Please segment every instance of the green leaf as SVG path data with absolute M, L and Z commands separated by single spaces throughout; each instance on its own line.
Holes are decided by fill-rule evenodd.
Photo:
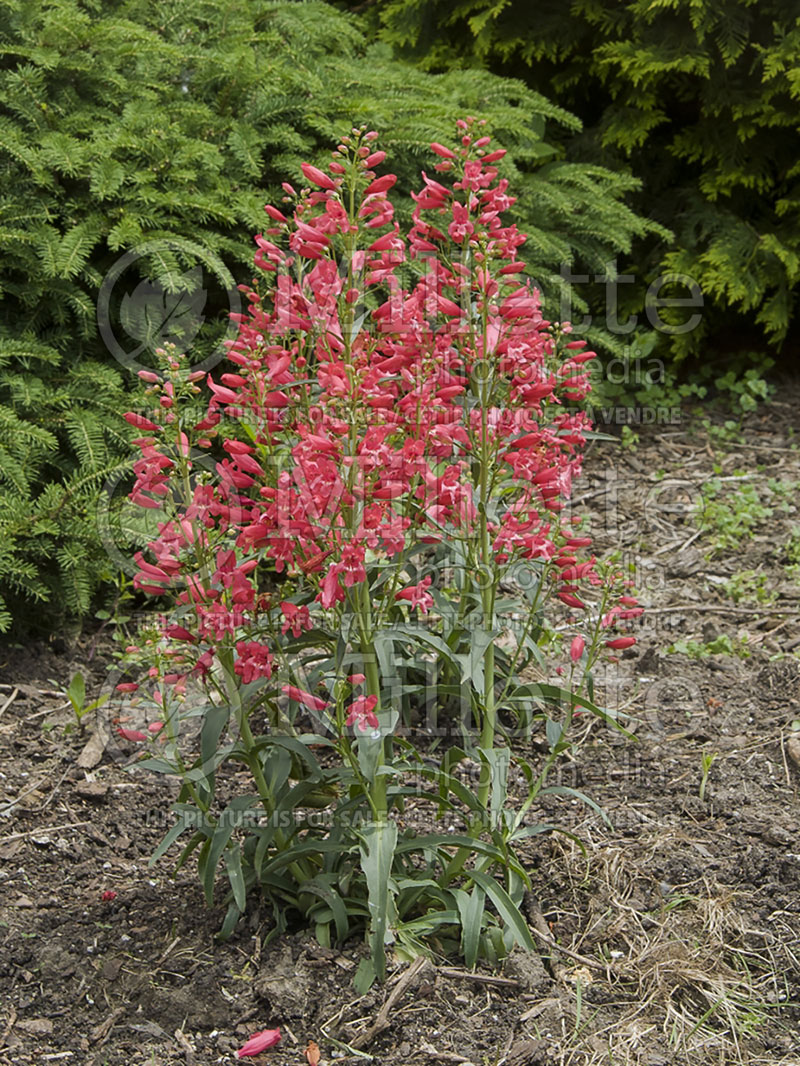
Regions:
M 506 806 L 508 785 L 508 775 L 511 759 L 511 753 L 509 748 L 500 747 L 491 749 L 478 748 L 479 757 L 486 763 L 490 773 L 490 800 L 491 826 L 494 828 L 502 824 L 503 812 Z
M 209 905 L 213 902 L 213 889 L 217 866 L 229 843 L 230 839 L 240 820 L 237 816 L 260 802 L 258 797 L 248 796 L 239 796 L 234 798 L 222 814 L 219 821 L 210 838 L 210 844 L 201 875 L 201 880 L 206 898 Z
M 228 877 L 232 888 L 234 900 L 240 912 L 244 913 L 246 906 L 246 889 L 241 860 L 241 851 L 239 843 L 235 842 L 226 852 L 225 861 Z
M 125 179 L 126 173 L 124 166 L 112 159 L 108 158 L 99 161 L 92 168 L 90 174 L 91 190 L 94 197 L 98 200 L 102 200 L 112 197 L 120 187 Z
M 242 912 L 235 901 L 232 901 L 229 906 L 223 923 L 215 938 L 218 942 L 224 942 L 228 940 L 232 934 L 241 916 Z
M 357 968 L 354 978 L 354 986 L 356 993 L 360 996 L 365 995 L 372 986 L 376 979 L 376 970 L 373 961 L 365 958 L 361 960 Z
M 211 705 L 206 712 L 201 730 L 201 767 L 210 762 L 217 750 L 219 739 L 229 720 L 230 712 L 228 705 L 215 706 Z
M 546 739 L 551 750 L 555 752 L 558 748 L 563 736 L 563 726 L 559 723 L 547 717 L 545 724 Z
M 485 903 L 485 890 L 476 882 L 471 893 L 461 889 L 451 890 L 458 907 L 462 930 L 462 949 L 467 967 L 473 969 L 477 962 L 482 926 L 482 920 Z
M 77 672 L 72 679 L 66 693 L 76 713 L 79 717 L 84 708 L 86 692 L 84 679 L 81 673 Z
M 580 706 L 616 729 L 629 739 L 636 740 L 635 735 L 629 732 L 622 727 L 613 713 L 601 708 L 586 696 L 578 694 L 558 686 L 539 682 L 524 686 L 527 695 L 533 698 L 540 698 L 546 703 L 554 703 L 558 706 L 568 705 L 573 708 Z M 518 692 L 524 687 L 520 686 Z
M 488 631 L 478 626 L 471 630 L 470 635 L 468 666 L 463 679 L 472 681 L 477 691 L 485 696 L 484 667 L 484 658 L 487 649 L 499 634 L 498 630 Z
M 540 795 L 567 795 L 580 800 L 601 816 L 605 823 L 612 828 L 612 824 L 605 812 L 598 804 L 587 795 L 580 790 L 567 786 L 554 785 L 541 788 Z
M 380 982 L 384 981 L 386 971 L 385 944 L 393 939 L 389 924 L 394 915 L 394 907 L 390 882 L 397 839 L 397 824 L 393 821 L 373 823 L 361 829 L 361 865 L 367 883 L 370 920 L 370 933 L 371 955 L 375 975 Z
M 392 626 L 392 636 L 405 639 L 417 646 L 421 645 L 429 647 L 437 651 L 454 666 L 458 667 L 458 660 L 446 642 L 436 634 L 421 626 L 399 623 Z
M 301 891 L 313 893 L 326 902 L 329 907 L 335 923 L 338 943 L 343 943 L 349 934 L 350 926 L 346 906 L 340 895 L 333 886 L 325 882 L 320 875 L 311 880 L 303 882 Z
M 446 860 L 450 858 L 445 849 L 454 848 L 465 848 L 491 858 L 500 863 L 506 863 L 506 857 L 501 849 L 486 841 L 458 834 L 428 834 L 401 841 L 396 846 L 396 853 L 401 854 L 411 851 L 431 849 L 441 850 Z
M 210 839 L 206 832 L 198 830 L 190 839 L 183 849 L 176 863 L 175 868 L 176 872 L 181 869 L 193 852 L 202 844 L 200 854 L 198 857 L 198 873 L 199 873 L 205 860 L 210 843 Z
M 173 774 L 178 774 L 179 772 L 176 766 L 166 760 L 159 758 L 148 758 L 135 763 L 136 767 L 149 770 L 156 773 Z
M 184 810 L 180 814 L 178 819 L 175 824 L 171 827 L 154 851 L 149 860 L 149 865 L 153 866 L 166 852 L 185 830 L 191 826 L 196 828 L 195 811 Z M 200 836 L 202 840 L 202 834 Z
M 486 895 L 491 899 L 506 926 L 513 934 L 515 942 L 520 946 L 530 951 L 535 950 L 535 945 L 529 929 L 522 915 L 505 890 L 495 879 L 488 875 L 477 871 L 469 871 L 468 876 L 485 891 Z

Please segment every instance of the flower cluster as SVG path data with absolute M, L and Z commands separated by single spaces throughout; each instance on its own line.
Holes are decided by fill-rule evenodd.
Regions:
M 143 372 L 159 411 L 125 416 L 143 432 L 132 500 L 167 513 L 146 555 L 138 553 L 136 587 L 153 594 L 172 593 L 182 617 L 164 628 L 173 659 L 167 677 L 206 676 L 220 647 L 230 647 L 242 684 L 273 678 L 276 633 L 297 638 L 314 627 L 315 613 L 368 611 L 371 617 L 427 616 L 435 606 L 430 577 L 414 581 L 402 564 L 414 545 L 459 544 L 469 565 L 491 569 L 495 579 L 519 561 L 549 569 L 547 592 L 573 611 L 587 607 L 585 591 L 600 583 L 588 539 L 560 520 L 580 465 L 590 421 L 579 405 L 589 391 L 588 363 L 595 355 L 569 336 L 569 326 L 548 323 L 518 254 L 525 237 L 502 217 L 514 201 L 496 167 L 502 157 L 472 118 L 459 122 L 459 146 L 432 145 L 439 181 L 423 172 L 408 240 L 403 239 L 388 195 L 396 177 L 376 171 L 385 158 L 372 131 L 355 130 L 339 144 L 326 171 L 304 163 L 305 188 L 284 184 L 284 204 L 265 208 L 270 225 L 256 238 L 259 279 L 243 287 L 249 304 L 228 353 L 232 369 L 206 379 L 211 401 L 202 419 L 181 417 L 181 399 L 199 392 L 197 374 L 184 375 L 176 352 L 165 353 L 165 375 Z M 625 595 L 603 618 L 604 627 L 632 617 L 641 610 Z M 400 267 L 413 260 L 419 280 L 408 290 L 400 282 Z M 375 710 L 365 704 L 346 723 L 370 723 Z M 630 644 L 626 635 L 606 641 L 611 651 Z M 392 581 L 373 581 L 386 567 L 395 567 Z M 184 499 L 170 516 L 169 504 L 180 488 Z M 264 577 L 281 590 L 277 597 L 264 591 Z

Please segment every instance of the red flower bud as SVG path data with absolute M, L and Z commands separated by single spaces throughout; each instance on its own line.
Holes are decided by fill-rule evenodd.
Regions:
M 335 189 L 335 183 L 332 178 L 316 167 L 308 163 L 302 163 L 301 169 L 305 177 L 311 182 L 321 188 L 329 190 Z
M 631 647 L 637 643 L 637 639 L 634 637 L 619 637 L 605 642 L 606 647 L 617 650 L 621 650 Z

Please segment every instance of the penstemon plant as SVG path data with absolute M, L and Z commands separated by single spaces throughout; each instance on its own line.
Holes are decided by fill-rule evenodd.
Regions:
M 278 930 L 294 912 L 313 925 L 325 945 L 364 929 L 371 949 L 357 976 L 361 987 L 385 976 L 386 948 L 415 954 L 428 942 L 462 951 L 468 965 L 534 944 L 519 908 L 528 881 L 518 844 L 549 827 L 531 823 L 537 797 L 572 790 L 547 784 L 548 771 L 573 742 L 572 723 L 578 709 L 617 723 L 593 701 L 593 663 L 636 642 L 618 628 L 642 612 L 619 570 L 586 554 L 592 544 L 566 506 L 592 426 L 581 405 L 589 390 L 585 344 L 570 339 L 570 326 L 546 322 L 517 254 L 525 238 L 501 217 L 514 202 L 497 167 L 502 157 L 472 118 L 458 122 L 458 145 L 433 144 L 435 180 L 424 173 L 407 240 L 400 232 L 388 194 L 396 178 L 375 172 L 385 158 L 372 131 L 357 128 L 338 145 L 327 171 L 304 164 L 305 189 L 284 185 L 284 203 L 265 208 L 271 224 L 256 240 L 258 276 L 244 290 L 250 305 L 228 354 L 232 369 L 206 381 L 211 401 L 198 413 L 202 384 L 174 348 L 160 351 L 160 371 L 144 371 L 154 411 L 125 415 L 141 432 L 132 501 L 159 511 L 158 535 L 137 558 L 137 589 L 169 600 L 169 613 L 131 649 L 132 660 L 149 664 L 148 684 L 124 681 L 119 689 L 155 713 L 146 729 L 123 729 L 125 739 L 154 746 L 140 765 L 181 777 L 176 819 L 154 858 L 188 832 L 179 865 L 195 852 L 209 903 L 220 863 L 231 883 L 223 934 L 229 934 L 255 890 L 271 901 Z M 553 615 L 567 614 L 569 676 L 562 686 L 546 683 Z M 549 754 L 537 769 L 511 746 L 543 723 Z M 522 795 L 508 795 L 511 768 L 527 782 Z M 243 767 L 252 787 L 242 795 L 233 767 Z

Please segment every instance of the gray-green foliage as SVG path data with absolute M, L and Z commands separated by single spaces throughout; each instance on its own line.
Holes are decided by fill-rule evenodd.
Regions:
M 209 0 L 120 0 L 0 0 L 0 463 L 0 628 L 9 627 L 9 609 L 23 616 L 30 600 L 49 605 L 37 618 L 86 613 L 98 582 L 112 570 L 93 524 L 97 491 L 123 468 L 129 435 L 120 413 L 135 401 L 136 378 L 113 361 L 98 332 L 95 309 L 102 280 L 120 256 L 150 240 L 189 239 L 220 258 L 238 281 L 250 277 L 253 233 L 264 227 L 263 203 L 280 198 L 280 181 L 296 181 L 302 160 L 322 162 L 345 129 L 363 122 L 380 130 L 401 193 L 418 184 L 420 167 L 432 167 L 428 143 L 452 133 L 454 120 L 467 112 L 482 115 L 496 140 L 510 150 L 503 167 L 520 196 L 519 220 L 532 236 L 527 257 L 550 295 L 564 283 L 552 275 L 561 261 L 600 267 L 647 227 L 623 202 L 636 182 L 597 167 L 565 163 L 544 141 L 546 123 L 575 128 L 576 120 L 522 84 L 477 70 L 434 76 L 393 60 L 387 46 L 368 44 L 359 21 L 322 3 Z M 175 247 L 140 259 L 140 272 L 174 293 L 189 262 Z M 206 309 L 207 322 L 218 325 L 229 308 L 219 292 Z

